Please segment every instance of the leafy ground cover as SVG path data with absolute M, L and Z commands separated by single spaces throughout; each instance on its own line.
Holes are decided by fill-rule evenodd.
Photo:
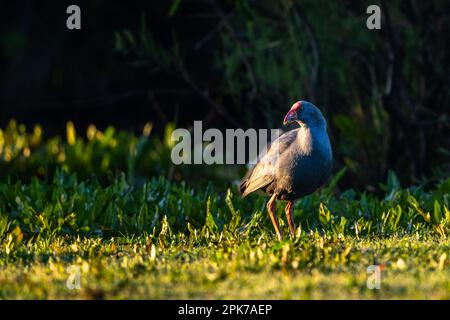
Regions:
M 245 201 L 235 196 L 233 189 L 221 194 L 212 188 L 199 192 L 182 184 L 170 182 L 163 178 L 154 179 L 140 187 L 132 187 L 123 176 L 105 188 L 95 181 L 81 181 L 60 172 L 50 184 L 35 179 L 29 184 L 0 183 L 0 289 L 0 298 L 407 298 L 450 298 L 450 271 L 448 257 L 450 242 L 446 237 L 450 215 L 448 208 L 448 191 L 450 180 L 443 181 L 434 191 L 427 192 L 417 188 L 387 190 L 386 198 L 381 199 L 349 191 L 338 196 L 329 193 L 330 188 L 299 201 L 294 212 L 299 223 L 296 239 L 275 240 L 270 222 L 263 211 L 264 199 L 255 197 Z M 373 290 L 367 289 L 367 267 L 377 264 L 381 269 L 381 289 Z M 81 288 L 71 290 L 66 286 L 73 267 L 79 267 Z
M 137 181 L 131 169 L 124 173 L 80 176 L 63 163 L 78 163 L 66 158 L 77 144 L 89 149 L 90 143 L 101 143 L 101 139 L 86 143 L 75 138 L 71 141 L 69 129 L 67 142 L 58 142 L 60 152 L 64 152 L 66 159 L 50 174 L 23 179 L 14 172 L 0 181 L 0 298 L 85 298 L 89 299 L 110 298 L 255 298 L 318 299 L 427 298 L 450 299 L 449 229 L 450 219 L 450 178 L 443 179 L 431 189 L 419 185 L 406 188 L 401 186 L 394 173 L 390 172 L 386 183 L 380 187 L 381 193 L 377 195 L 350 189 L 338 192 L 336 185 L 346 169 L 339 171 L 328 185 L 319 192 L 298 201 L 295 207 L 296 235 L 294 239 L 276 240 L 270 221 L 265 211 L 265 199 L 255 195 L 241 200 L 233 183 L 225 189 L 211 183 L 204 186 L 192 186 L 160 176 Z M 24 153 L 27 143 L 13 158 L 15 139 L 2 143 L 2 166 L 13 168 L 21 161 L 29 168 L 28 161 L 47 156 L 41 147 Z M 369 289 L 367 284 L 373 274 L 367 268 L 375 265 L 380 271 L 380 289 Z M 72 287 L 74 275 L 79 276 L 80 286 Z M 281 226 L 287 236 L 287 226 L 283 219 Z M 108 152 L 104 150 L 102 157 L 108 156 Z M 11 156 L 6 159 L 6 148 Z M 280 217 L 283 209 L 279 203 Z

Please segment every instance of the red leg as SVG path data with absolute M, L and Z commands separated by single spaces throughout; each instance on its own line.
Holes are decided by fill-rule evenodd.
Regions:
M 277 194 L 273 194 L 271 198 L 269 200 L 267 204 L 267 209 L 270 217 L 274 226 L 278 239 L 281 240 L 283 239 L 280 229 L 279 225 L 274 208 L 274 204 L 276 199 Z
M 292 238 L 295 236 L 295 226 L 293 218 L 293 209 L 294 201 L 289 201 L 286 206 L 285 209 L 285 211 L 287 219 L 289 226 L 290 234 Z

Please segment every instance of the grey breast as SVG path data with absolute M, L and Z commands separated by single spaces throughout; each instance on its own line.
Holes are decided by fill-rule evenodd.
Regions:
M 276 184 L 269 190 L 279 194 L 280 199 L 292 200 L 309 194 L 315 191 L 325 183 L 331 174 L 332 162 L 332 155 L 330 143 L 326 131 L 305 129 L 298 132 L 299 140 L 291 144 L 287 150 L 281 154 L 278 160 L 276 174 Z M 307 141 L 302 141 L 302 134 L 306 136 Z

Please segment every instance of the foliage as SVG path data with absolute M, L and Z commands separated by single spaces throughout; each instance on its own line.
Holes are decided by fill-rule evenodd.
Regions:
M 144 183 L 149 177 L 163 175 L 170 179 L 178 181 L 183 180 L 190 181 L 191 185 L 204 186 L 211 182 L 222 184 L 224 180 L 236 174 L 236 168 L 221 168 L 217 166 L 173 166 L 171 160 L 171 149 L 175 142 L 170 138 L 174 128 L 173 124 L 167 124 L 163 138 L 152 135 L 152 123 L 145 124 L 139 137 L 125 130 L 118 131 L 112 126 L 107 127 L 105 131 L 101 131 L 92 124 L 87 128 L 85 135 L 78 135 L 74 123 L 68 122 L 66 126 L 66 135 L 65 139 L 59 136 L 45 138 L 41 125 L 35 125 L 31 132 L 27 132 L 25 125 L 19 124 L 12 119 L 4 130 L 0 129 L 0 177 L 28 181 L 34 176 L 48 180 L 52 180 L 55 172 L 58 168 L 67 173 L 76 173 L 77 177 L 81 179 L 96 177 L 104 184 L 112 181 L 124 171 L 127 175 L 127 180 L 132 183 Z
M 155 134 L 151 122 L 146 124 L 139 135 L 109 127 L 101 131 L 92 124 L 82 136 L 72 122 L 67 123 L 65 136 L 46 137 L 38 124 L 30 131 L 13 120 L 0 134 L 0 298 L 314 298 L 431 298 L 450 299 L 449 249 L 450 211 L 448 84 L 448 17 L 444 1 L 382 1 L 382 30 L 370 31 L 365 27 L 366 9 L 371 2 L 327 1 L 206 1 L 201 3 L 177 0 L 142 4 L 142 18 L 116 24 L 108 19 L 124 8 L 120 4 L 92 5 L 89 12 L 102 12 L 102 33 L 82 33 L 77 41 L 66 41 L 66 33 L 50 33 L 52 18 L 42 34 L 51 34 L 52 45 L 44 52 L 28 31 L 29 12 L 22 8 L 21 28 L 6 30 L 0 44 L 7 59 L 2 95 L 6 119 L 13 109 L 31 111 L 29 100 L 46 105 L 44 97 L 67 97 L 68 92 L 81 95 L 69 104 L 79 113 L 94 105 L 108 105 L 125 97 L 146 96 L 135 109 L 152 107 L 155 119 L 163 121 L 164 132 Z M 321 191 L 297 201 L 294 212 L 297 229 L 294 239 L 276 240 L 263 198 L 256 195 L 241 200 L 234 183 L 239 168 L 207 166 L 172 166 L 170 159 L 170 135 L 175 126 L 190 126 L 193 119 L 203 119 L 205 124 L 222 128 L 237 127 L 276 128 L 290 104 L 296 99 L 312 100 L 325 112 L 337 164 L 335 177 Z M 367 290 L 367 267 L 377 264 L 382 271 L 381 290 Z M 69 290 L 66 285 L 70 267 L 78 267 L 81 273 L 81 290 Z M 131 89 L 113 96 L 91 97 L 86 95 L 117 91 Z M 40 8 L 44 16 L 61 11 L 44 5 Z M 49 112 L 70 112 L 63 102 Z M 280 225 L 286 236 L 289 230 L 283 218 Z M 277 202 L 277 210 L 282 216 L 283 205 Z M 64 55 L 54 60 L 55 50 Z M 98 19 L 93 13 L 85 18 Z
M 139 175 L 149 169 L 140 165 L 157 163 L 168 156 L 169 141 L 152 140 L 148 125 L 140 137 L 110 128 L 101 133 L 91 125 L 86 140 L 77 135 L 73 124 L 68 122 L 65 142 L 59 136 L 44 140 L 42 130 L 37 125 L 30 134 L 22 126 L 12 122 L 1 134 L 1 167 L 10 169 L 9 176 L 0 182 L 0 298 L 322 298 L 421 298 L 425 297 L 448 298 L 449 278 L 448 262 L 450 221 L 450 179 L 443 179 L 429 190 L 420 185 L 403 188 L 394 172 L 389 172 L 387 182 L 381 185 L 382 195 L 349 189 L 343 192 L 337 192 L 337 183 L 347 172 L 342 168 L 322 190 L 297 201 L 294 211 L 297 227 L 295 239 L 276 240 L 270 220 L 265 211 L 265 198 L 255 195 L 240 199 L 234 183 L 225 188 L 211 182 L 204 187 L 155 174 L 145 179 Z M 375 263 L 383 268 L 383 291 L 371 291 L 366 288 L 367 267 Z M 81 290 L 69 290 L 65 282 L 74 266 L 81 271 Z M 288 235 L 287 223 L 282 218 L 281 229 Z M 277 212 L 283 212 L 282 203 L 277 202 Z M 102 166 L 104 159 L 110 159 L 109 166 Z M 205 166 L 200 166 L 199 171 L 205 173 Z M 47 170 L 39 175 L 39 167 Z M 268 285 L 260 288 L 263 281 Z
M 160 234 L 166 227 L 175 233 L 193 233 L 200 244 L 215 238 L 240 234 L 253 235 L 271 227 L 270 222 L 261 210 L 264 206 L 264 198 L 252 195 L 246 202 L 233 197 L 237 192 L 234 187 L 225 193 L 217 192 L 212 185 L 202 192 L 183 183 L 171 182 L 162 177 L 154 178 L 139 186 L 133 185 L 122 175 L 104 188 L 94 177 L 80 182 L 75 175 L 68 175 L 61 171 L 57 171 L 52 181 L 46 183 L 34 177 L 29 184 L 18 181 L 14 183 L 6 182 L 0 183 L 0 211 L 3 217 L 0 237 L 7 237 L 18 228 L 25 239 L 51 238 L 55 236 L 97 235 L 114 236 L 122 234 Z M 442 181 L 433 191 L 426 192 L 420 186 L 403 189 L 390 182 L 385 186 L 386 194 L 381 200 L 375 196 L 348 190 L 337 196 L 332 194 L 328 188 L 299 200 L 296 213 L 300 227 L 299 232 L 303 234 L 313 231 L 331 235 L 335 238 L 346 235 L 358 237 L 376 235 L 380 236 L 413 234 L 422 230 L 433 230 L 445 239 L 450 221 L 450 179 Z
M 211 187 L 204 191 L 195 190 L 182 183 L 170 182 L 163 178 L 155 178 L 139 187 L 132 187 L 122 175 L 111 186 L 103 187 L 94 179 L 79 182 L 75 176 L 58 171 L 50 184 L 34 179 L 29 183 L 0 183 L 0 297 L 9 298 L 203 298 L 448 298 L 449 279 L 448 238 L 450 215 L 450 179 L 444 180 L 432 191 L 426 192 L 419 187 L 401 189 L 393 173 L 385 187 L 386 195 L 381 198 L 349 190 L 337 196 L 329 188 L 299 201 L 294 211 L 297 228 L 295 239 L 276 240 L 269 220 L 263 211 L 264 199 L 255 196 L 245 200 L 235 197 L 235 188 L 220 192 Z M 374 264 L 382 268 L 382 290 L 376 291 L 366 289 L 367 267 Z M 81 274 L 81 290 L 67 290 L 68 267 L 78 267 Z M 282 228 L 287 235 L 287 224 L 282 221 Z
M 449 173 L 448 110 L 449 93 L 444 87 L 448 77 L 442 66 L 449 64 L 444 52 L 448 51 L 448 41 L 444 41 L 449 25 L 442 1 L 416 2 L 388 1 L 381 6 L 383 16 L 382 29 L 373 31 L 366 28 L 366 8 L 373 3 L 365 1 L 357 4 L 345 2 L 308 0 L 298 1 L 287 0 L 278 2 L 268 1 L 250 2 L 246 1 L 228 2 L 209 1 L 207 5 L 214 15 L 215 22 L 193 47 L 181 42 L 174 32 L 171 45 L 158 41 L 156 32 L 143 26 L 140 32 L 125 30 L 116 33 L 116 50 L 125 54 L 130 62 L 141 62 L 139 68 L 150 71 L 153 77 L 163 74 L 184 80 L 189 87 L 214 110 L 219 127 L 224 120 L 231 126 L 277 128 L 288 107 L 297 99 L 310 100 L 320 106 L 327 116 L 338 166 L 348 166 L 347 185 L 373 190 L 390 169 L 394 169 L 405 183 L 416 182 L 424 176 L 438 177 Z M 212 67 L 210 73 L 199 72 L 207 60 Z M 177 14 L 181 14 L 184 4 L 177 3 Z M 193 57 L 200 57 L 201 65 L 195 63 Z

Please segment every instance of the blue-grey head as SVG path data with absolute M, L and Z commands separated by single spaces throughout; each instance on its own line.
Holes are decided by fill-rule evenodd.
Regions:
M 291 108 L 284 118 L 283 124 L 286 125 L 296 122 L 301 126 L 312 127 L 321 127 L 326 128 L 327 124 L 326 121 L 321 112 L 315 105 L 307 101 L 298 101 L 293 104 Z

